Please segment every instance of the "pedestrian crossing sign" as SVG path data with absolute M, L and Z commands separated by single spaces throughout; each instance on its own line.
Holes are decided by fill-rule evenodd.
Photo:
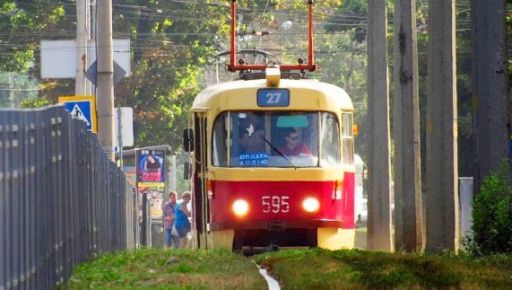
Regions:
M 63 104 L 65 108 L 72 116 L 75 119 L 81 120 L 87 124 L 87 129 L 95 133 L 97 132 L 96 106 L 95 102 L 95 98 L 92 96 L 62 96 L 58 98 L 58 103 Z

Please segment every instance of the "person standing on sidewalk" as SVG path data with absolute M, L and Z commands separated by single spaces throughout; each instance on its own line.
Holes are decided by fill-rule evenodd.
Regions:
M 187 206 L 191 199 L 191 194 L 189 191 L 185 191 L 182 195 L 182 202 L 176 206 L 175 213 L 175 217 L 176 217 L 174 225 L 175 230 L 175 234 L 179 237 L 180 242 L 178 247 L 182 248 L 186 247 L 187 241 L 187 235 L 189 231 L 190 233 L 191 228 L 191 224 L 189 218 L 191 214 L 187 207 Z
M 171 191 L 169 194 L 169 202 L 165 203 L 163 208 L 164 222 L 164 242 L 165 248 L 171 247 L 174 243 L 174 247 L 179 247 L 179 243 L 178 239 L 174 238 L 172 235 L 172 230 L 175 220 L 175 211 L 177 204 L 177 192 Z

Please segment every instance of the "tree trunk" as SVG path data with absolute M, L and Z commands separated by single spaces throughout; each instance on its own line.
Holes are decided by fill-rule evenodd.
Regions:
M 441 252 L 445 250 L 458 251 L 459 232 L 458 219 L 458 175 L 457 142 L 457 100 L 456 81 L 455 0 L 429 0 L 429 54 L 428 69 L 429 83 L 427 103 L 426 140 L 426 206 L 426 250 L 430 252 Z
M 368 222 L 367 249 L 381 251 L 393 252 L 391 209 L 390 166 L 390 136 L 389 113 L 389 92 L 387 58 L 387 33 L 386 2 L 381 0 L 369 0 L 368 35 L 368 118 L 369 140 L 368 165 Z
M 423 250 L 423 235 L 420 146 L 420 126 L 418 80 L 418 62 L 416 28 L 416 5 L 415 0 L 395 0 L 394 37 L 394 131 L 395 153 L 395 233 L 395 250 L 403 249 L 409 252 Z
M 507 155 L 507 118 L 506 114 L 507 104 L 507 80 L 506 57 L 505 0 L 495 0 L 489 1 L 471 0 L 472 24 L 472 78 L 473 102 L 476 106 L 474 114 L 476 159 L 474 166 L 474 185 L 475 193 L 478 193 L 484 178 L 499 168 L 501 162 Z

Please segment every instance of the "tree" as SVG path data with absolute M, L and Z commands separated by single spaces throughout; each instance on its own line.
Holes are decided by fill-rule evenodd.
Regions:
M 15 82 L 17 87 L 15 93 L 17 99 L 22 105 L 33 106 L 39 104 L 47 104 L 48 89 L 57 92 L 60 88 L 69 86 L 70 82 L 66 81 L 58 83 L 51 80 L 39 86 L 39 95 L 43 96 L 43 100 L 37 99 L 31 94 L 37 91 L 37 79 L 40 65 L 38 61 L 39 55 L 38 46 L 41 39 L 49 39 L 56 36 L 70 36 L 70 24 L 66 21 L 68 14 L 74 13 L 73 6 L 66 2 L 64 3 L 48 0 L 36 1 L 20 0 L 16 1 L 6 0 L 0 3 L 0 72 L 9 72 L 14 73 Z M 9 82 L 4 80 L 1 85 L 3 89 L 0 93 L 0 97 L 5 98 L 9 93 Z M 28 81 L 18 82 L 24 78 Z M 9 76 L 5 73 L 4 77 Z
M 189 109 L 194 98 L 201 89 L 202 68 L 218 46 L 216 38 L 227 36 L 227 21 L 228 11 L 225 7 L 211 6 L 207 4 L 145 1 L 141 0 L 130 4 L 137 4 L 135 9 L 117 9 L 114 31 L 121 35 L 127 34 L 131 35 L 133 52 L 133 76 L 121 82 L 116 88 L 116 105 L 130 106 L 134 107 L 135 115 L 136 146 L 142 146 L 158 144 L 169 144 L 175 150 L 180 149 L 182 129 L 187 126 Z M 123 6 L 114 4 L 114 8 Z
M 34 57 L 37 55 L 37 47 L 41 34 L 48 36 L 52 33 L 58 34 L 64 31 L 63 27 L 59 25 L 65 14 L 65 9 L 63 4 L 57 3 L 47 0 L 39 1 L 17 0 L 19 1 L 5 0 L 0 4 L 0 30 L 2 33 L 0 37 L 0 47 L 2 47 L 2 53 L 0 53 L 0 71 L 15 72 L 25 73 L 34 71 L 29 70 L 36 65 Z

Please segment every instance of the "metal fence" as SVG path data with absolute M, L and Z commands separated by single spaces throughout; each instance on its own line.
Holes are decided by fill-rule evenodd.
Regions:
M 86 130 L 85 123 L 75 120 L 59 105 L 36 110 L 0 110 L 0 289 L 51 289 L 68 279 L 75 264 L 83 262 L 100 253 L 135 247 L 138 242 L 138 228 L 135 193 L 122 172 L 106 156 L 99 145 L 96 136 Z

